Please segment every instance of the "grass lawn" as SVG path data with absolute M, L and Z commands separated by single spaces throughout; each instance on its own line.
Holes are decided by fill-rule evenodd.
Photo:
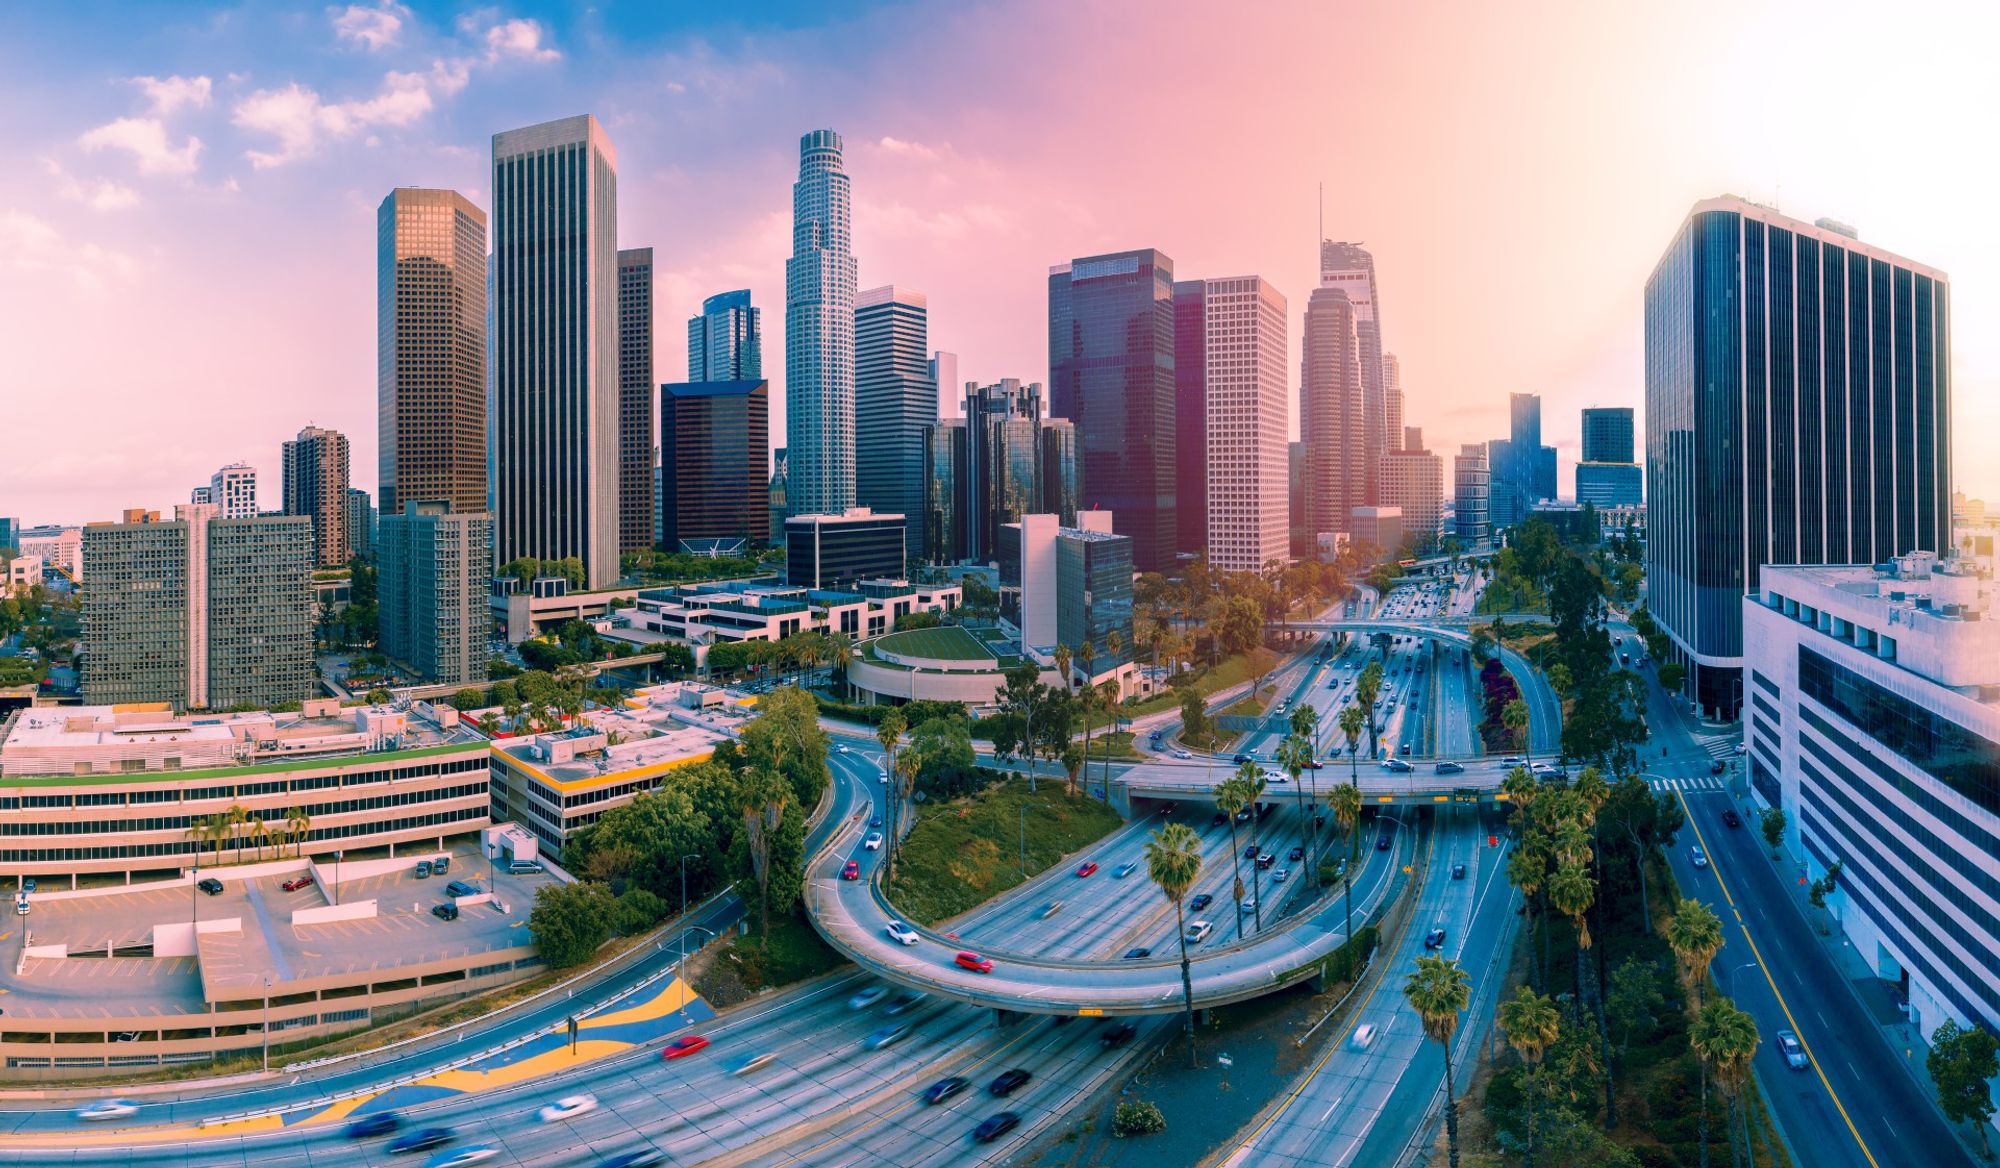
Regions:
M 1265 698 L 1252 694 L 1248 694 L 1227 708 L 1218 712 L 1222 715 L 1254 717 L 1261 716 L 1265 711 L 1266 705 Z
M 1131 731 L 1117 731 L 1108 733 L 1093 733 L 1089 742 L 1089 759 L 1101 762 L 1108 752 L 1110 758 L 1117 760 L 1141 760 L 1145 757 L 1134 748 L 1134 738 Z
M 1193 688 L 1204 697 L 1252 679 L 1245 655 L 1236 655 L 1225 658 L 1215 666 L 1203 672 L 1193 683 Z M 1127 716 L 1138 716 L 1179 708 L 1180 693 L 1171 689 L 1138 703 L 1127 705 Z
M 1021 883 L 1022 811 L 1025 807 L 1027 874 L 1035 875 L 1118 828 L 1123 821 L 1111 807 L 1089 797 L 1064 795 L 1062 776 L 1042 776 L 1038 793 L 1030 796 L 1027 778 L 1019 778 L 995 785 L 969 798 L 918 807 L 919 822 L 905 841 L 889 898 L 915 921 L 929 925 L 960 914 Z
M 694 987 L 712 1006 L 725 1007 L 747 999 L 764 988 L 784 986 L 810 978 L 845 964 L 845 960 L 829 947 L 799 912 L 773 915 L 768 943 L 759 932 L 756 912 L 749 915 L 750 931 L 747 935 L 733 935 L 703 956 L 703 968 L 693 976 Z
M 975 661 L 992 659 L 996 656 L 989 646 L 960 627 L 944 626 L 934 628 L 914 629 L 888 635 L 873 643 L 877 650 L 936 660 L 966 660 Z

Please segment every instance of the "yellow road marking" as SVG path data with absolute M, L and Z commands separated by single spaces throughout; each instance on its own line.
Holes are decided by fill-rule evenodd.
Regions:
M 470 1094 L 495 1087 L 512 1085 L 632 1049 L 635 1044 L 603 1039 L 578 1040 L 574 1054 L 567 1042 L 558 1047 L 512 1063 L 483 1070 L 462 1069 L 446 1071 L 418 1081 L 416 1085 L 434 1086 Z
M 1710 858 L 1709 870 L 1713 873 L 1738 924 L 1739 928 L 1786 1019 L 1808 1057 L 1814 1071 L 1870 1166 L 1880 1167 L 1831 1084 L 1798 1025 L 1746 925 L 1721 873 L 1715 853 L 1710 849 L 1686 802 L 1684 794 L 1676 789 L 1676 795 L 1688 824 L 1694 831 L 1704 854 Z
M 613 1013 L 594 1016 L 579 1023 L 580 1029 L 600 1028 L 635 1022 L 651 1021 L 677 1012 L 687 1005 L 699 1000 L 698 996 L 677 976 L 664 988 L 645 1001 Z

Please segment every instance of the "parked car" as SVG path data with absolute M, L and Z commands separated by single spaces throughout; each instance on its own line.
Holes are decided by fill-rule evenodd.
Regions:
M 427 859 L 418 862 L 415 868 L 415 878 L 422 879 L 428 878 L 433 875 L 433 870 L 431 861 Z
M 446 886 L 445 892 L 448 897 L 456 898 L 477 895 L 483 891 L 476 883 L 454 880 Z
M 542 873 L 545 869 L 540 861 L 528 861 L 516 860 L 509 863 L 508 868 L 509 875 L 520 876 Z
M 432 905 L 431 913 L 442 921 L 453 921 L 458 919 L 460 915 L 460 909 L 455 903 L 444 902 Z
M 295 892 L 311 886 L 313 882 L 310 876 L 303 873 L 281 883 L 281 890 L 287 892 Z
M 954 962 L 958 967 L 983 974 L 990 974 L 995 966 L 991 959 L 985 958 L 976 952 L 968 951 L 960 951 L 955 955 Z
M 196 886 L 202 893 L 213 896 L 221 894 L 224 890 L 224 884 L 218 879 L 211 877 L 200 879 Z

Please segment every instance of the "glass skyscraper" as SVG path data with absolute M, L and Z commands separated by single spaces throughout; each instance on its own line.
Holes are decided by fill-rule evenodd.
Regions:
M 855 400 L 857 415 L 867 420 L 869 438 L 855 450 L 855 494 L 857 503 L 879 512 L 902 514 L 908 526 L 906 546 L 913 561 L 933 558 L 925 543 L 925 433 L 939 421 L 939 386 L 931 379 L 927 335 L 927 299 L 921 291 L 894 286 L 866 290 L 857 296 L 855 311 Z
M 762 380 L 760 310 L 751 305 L 751 293 L 746 289 L 717 294 L 704 300 L 701 314 L 689 319 L 689 382 Z
M 1111 510 L 1116 531 L 1132 537 L 1134 563 L 1140 571 L 1165 571 L 1174 564 L 1176 536 L 1176 374 L 1172 260 L 1159 250 L 1146 249 L 1082 258 L 1050 270 L 1049 284 L 1050 413 L 1074 422 L 1082 458 L 1081 507 Z
M 621 551 L 651 548 L 655 534 L 654 505 L 654 466 L 658 455 L 653 438 L 653 248 L 622 249 L 617 253 L 619 362 L 619 506 Z
M 1348 506 L 1380 504 L 1380 461 L 1388 449 L 1400 444 L 1400 431 L 1393 442 L 1389 436 L 1389 408 L 1382 337 L 1380 297 L 1372 254 L 1358 243 L 1322 240 L 1320 250 L 1320 287 L 1343 290 L 1353 311 L 1358 352 L 1361 405 L 1358 447 L 1361 460 L 1359 471 L 1362 495 Z
M 1319 534 L 1348 531 L 1352 509 L 1366 504 L 1366 482 L 1362 475 L 1363 444 L 1361 359 L 1356 312 L 1344 289 L 1322 285 L 1310 294 L 1304 316 L 1302 348 L 1300 417 L 1301 439 L 1306 447 L 1306 483 L 1305 516 L 1308 544 L 1316 544 Z
M 590 588 L 606 586 L 619 575 L 620 428 L 616 155 L 596 118 L 586 114 L 498 134 L 493 139 L 495 546 L 500 565 L 522 556 L 582 559 Z
M 1645 294 L 1649 609 L 1673 640 L 1688 674 L 1688 692 L 1702 707 L 1732 716 L 1742 702 L 1742 597 L 1758 592 L 1763 564 L 1878 564 L 1900 554 L 1948 548 L 1950 487 L 1949 282 L 1944 273 L 1858 241 L 1850 229 L 1825 219 L 1811 225 L 1738 198 L 1697 203 L 1649 279 Z
M 1580 462 L 1630 463 L 1635 461 L 1634 410 L 1630 407 L 1595 407 L 1582 410 L 1581 453 Z
M 1174 326 L 1176 396 L 1175 413 L 1176 441 L 1176 549 L 1183 555 L 1197 555 L 1208 550 L 1208 529 L 1205 330 L 1206 301 L 1204 280 L 1187 280 L 1174 283 Z
M 858 268 L 851 250 L 851 183 L 844 169 L 842 137 L 831 129 L 812 131 L 802 137 L 799 177 L 793 188 L 793 253 L 786 265 L 786 379 L 788 474 L 788 506 L 793 515 L 839 514 L 855 504 L 855 299 Z
M 661 461 L 659 512 L 661 545 L 673 552 L 682 541 L 700 539 L 743 539 L 758 546 L 775 538 L 771 530 L 768 485 L 763 472 L 768 446 L 769 385 L 763 380 L 663 384 L 659 390 Z

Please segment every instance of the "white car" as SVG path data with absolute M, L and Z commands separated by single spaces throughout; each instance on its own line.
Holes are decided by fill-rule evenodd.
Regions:
M 424 1168 L 459 1168 L 488 1161 L 499 1155 L 498 1149 L 486 1146 L 476 1146 L 467 1148 L 439 1152 L 426 1161 Z
M 776 1053 L 767 1051 L 753 1055 L 735 1067 L 729 1072 L 733 1075 L 738 1076 L 750 1073 L 762 1068 L 774 1060 Z
M 877 830 L 868 834 L 864 840 L 864 849 L 872 851 L 879 850 L 883 843 L 883 834 Z
M 1372 1044 L 1376 1035 L 1376 1028 L 1374 1024 L 1364 1023 L 1356 1027 L 1350 1040 L 1351 1048 L 1358 1051 L 1366 1051 Z
M 552 1123 L 572 1119 L 597 1110 L 600 1104 L 594 1094 L 582 1093 L 561 1098 L 538 1109 L 537 1116 L 542 1123 Z
M 905 946 L 913 946 L 919 943 L 920 936 L 916 931 L 900 921 L 891 920 L 886 927 L 886 934 L 893 940 Z
M 1191 752 L 1184 749 L 1177 749 L 1172 752 L 1172 757 L 1178 760 L 1187 760 L 1192 758 Z
M 838 743 L 835 747 L 836 753 L 849 753 L 849 747 L 844 743 Z
M 1187 925 L 1184 931 L 1186 940 L 1190 944 L 1198 944 L 1206 939 L 1214 931 L 1211 923 L 1205 920 L 1195 920 Z
M 881 985 L 874 985 L 866 988 L 851 997 L 848 1002 L 849 1009 L 859 1010 L 867 1008 L 880 1002 L 888 996 L 888 988 Z
M 119 1099 L 105 1099 L 79 1108 L 76 1114 L 78 1119 L 86 1121 L 100 1121 L 129 1118 L 137 1114 L 138 1106 L 130 1101 Z

